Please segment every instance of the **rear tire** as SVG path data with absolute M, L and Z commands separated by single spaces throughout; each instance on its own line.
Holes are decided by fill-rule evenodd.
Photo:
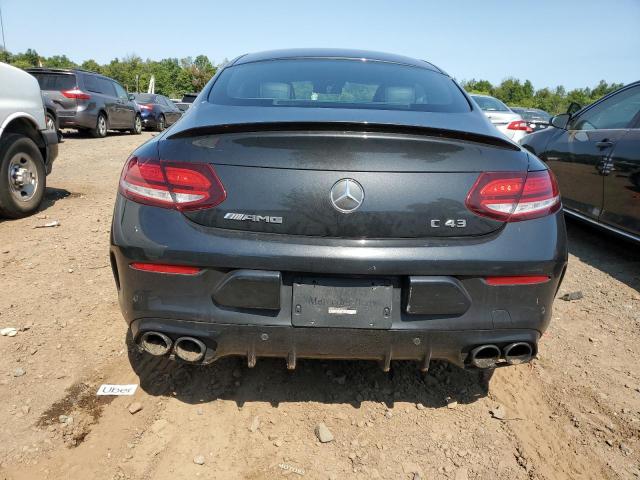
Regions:
M 162 132 L 166 127 L 166 123 L 164 115 L 161 115 L 159 119 L 157 124 L 156 129 L 158 132 Z
M 9 218 L 21 218 L 29 215 L 37 210 L 43 198 L 46 185 L 46 173 L 42 155 L 36 144 L 29 137 L 19 134 L 8 134 L 0 144 L 0 215 Z
M 95 138 L 102 138 L 106 137 L 107 133 L 107 119 L 104 113 L 99 113 L 97 119 L 96 123 L 96 127 L 90 130 L 91 135 Z
M 134 125 L 132 130 L 130 130 L 132 134 L 136 135 L 140 135 L 142 132 L 142 122 L 141 117 L 140 115 L 136 115 L 134 121 Z

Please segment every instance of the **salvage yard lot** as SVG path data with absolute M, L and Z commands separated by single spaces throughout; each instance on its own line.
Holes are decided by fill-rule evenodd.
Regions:
M 126 327 L 120 313 L 108 255 L 110 221 L 120 168 L 129 153 L 152 133 L 142 137 L 122 134 L 96 140 L 69 135 L 54 166 L 43 207 L 35 216 L 17 221 L 0 221 L 0 328 L 17 327 L 17 336 L 0 336 L 0 479 L 94 478 L 99 479 L 240 478 L 263 479 L 303 476 L 310 479 L 347 478 L 498 479 L 629 478 L 640 475 L 640 249 L 574 223 L 569 223 L 570 255 L 568 272 L 558 295 L 580 291 L 584 297 L 573 301 L 556 300 L 551 327 L 540 343 L 540 358 L 529 365 L 497 370 L 490 379 L 437 362 L 424 377 L 412 363 L 396 363 L 387 375 L 371 362 L 302 361 L 295 372 L 286 372 L 284 360 L 259 359 L 255 368 L 247 369 L 245 359 L 226 359 L 211 366 L 192 368 L 137 355 L 126 338 Z M 141 384 L 134 397 L 96 397 L 97 388 L 102 384 Z M 323 422 L 335 440 L 320 444 L 313 430 Z M 143 409 L 132 415 L 127 407 L 137 401 Z M 55 221 L 60 226 L 37 228 Z

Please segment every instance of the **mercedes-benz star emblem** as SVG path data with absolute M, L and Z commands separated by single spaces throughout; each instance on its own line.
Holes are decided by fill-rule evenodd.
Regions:
M 364 188 L 355 180 L 347 178 L 338 181 L 334 184 L 331 190 L 331 200 L 335 209 L 343 213 L 351 213 L 360 207 L 364 200 Z

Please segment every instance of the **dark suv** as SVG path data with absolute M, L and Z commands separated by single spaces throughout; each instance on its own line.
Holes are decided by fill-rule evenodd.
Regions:
M 81 132 L 89 132 L 92 136 L 101 138 L 106 136 L 108 130 L 120 130 L 129 131 L 135 134 L 140 134 L 142 130 L 140 110 L 136 102 L 131 100 L 125 89 L 115 80 L 96 73 L 74 69 L 62 69 L 32 68 L 26 70 L 38 80 L 44 97 L 50 99 L 56 106 L 56 112 L 59 128 L 74 128 Z

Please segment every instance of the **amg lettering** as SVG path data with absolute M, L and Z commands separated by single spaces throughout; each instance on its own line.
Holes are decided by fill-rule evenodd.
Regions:
M 272 216 L 249 214 L 229 212 L 224 215 L 224 219 L 228 220 L 241 221 L 248 221 L 257 222 L 268 223 L 283 224 L 283 217 L 277 216 Z

